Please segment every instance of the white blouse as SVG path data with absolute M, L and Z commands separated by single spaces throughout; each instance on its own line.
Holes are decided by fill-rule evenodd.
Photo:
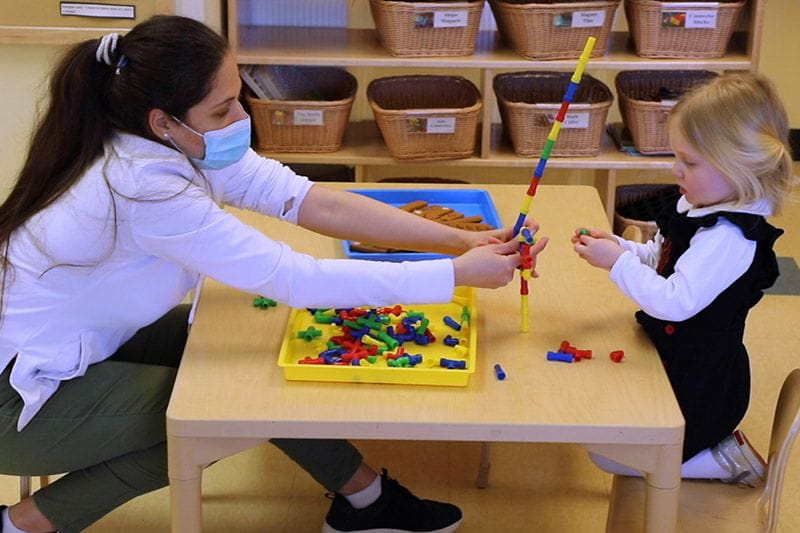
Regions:
M 183 300 L 202 274 L 244 291 L 269 297 L 295 307 L 340 307 L 393 304 L 398 302 L 439 303 L 452 299 L 454 275 L 451 259 L 403 263 L 318 259 L 299 253 L 246 225 L 219 206 L 228 204 L 297 224 L 298 211 L 312 183 L 281 164 L 248 151 L 238 163 L 224 169 L 205 172 L 205 180 L 198 176 L 184 156 L 172 149 L 134 135 L 118 134 L 106 147 L 105 154 L 89 167 L 80 180 L 52 205 L 35 215 L 12 235 L 9 250 L 13 271 L 7 283 L 0 334 L 0 372 L 16 357 L 9 381 L 25 402 L 17 426 L 22 430 L 62 382 L 83 375 L 89 365 L 107 359 L 141 327 L 153 322 Z
M 639 243 L 616 237 L 626 251 L 617 260 L 610 271 L 610 279 L 648 314 L 658 319 L 678 322 L 691 318 L 713 302 L 716 297 L 746 272 L 755 257 L 756 242 L 746 239 L 738 227 L 721 216 L 713 227 L 699 229 L 691 239 L 689 248 L 677 260 L 673 274 L 666 278 L 659 275 L 655 270 L 661 256 L 661 249 L 664 239 L 660 232 L 648 243 Z M 690 217 L 699 217 L 715 212 L 724 211 L 746 213 L 767 216 L 771 214 L 771 208 L 766 200 L 740 207 L 724 204 L 703 208 L 695 208 L 682 196 L 677 205 L 677 213 L 686 213 Z

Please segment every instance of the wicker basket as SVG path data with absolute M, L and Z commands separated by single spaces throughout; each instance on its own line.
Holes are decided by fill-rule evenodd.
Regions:
M 592 53 L 592 57 L 602 56 L 606 51 L 609 34 L 619 0 L 571 2 L 567 0 L 559 2 L 551 2 L 544 0 L 534 3 L 517 0 L 489 0 L 500 32 L 506 42 L 519 54 L 528 59 L 563 59 L 578 58 L 583 50 L 588 37 L 592 36 L 598 39 Z M 583 24 L 589 23 L 593 26 L 574 25 L 575 12 L 594 13 L 587 18 L 581 18 Z
M 510 139 L 517 155 L 528 157 L 539 155 L 544 146 L 566 90 L 570 83 L 571 74 L 554 72 L 514 72 L 496 76 L 493 83 L 505 132 Z M 551 153 L 552 156 L 597 156 L 599 152 L 607 114 L 614 97 L 605 84 L 589 75 L 584 75 L 571 104 L 563 127 Z
M 615 195 L 614 233 L 621 236 L 628 226 L 638 227 L 641 231 L 641 241 L 646 242 L 653 238 L 658 230 L 655 220 L 661 211 L 677 199 L 680 195 L 677 185 L 659 184 L 637 184 L 617 186 Z
M 287 152 L 331 152 L 339 150 L 348 121 L 357 86 L 356 79 L 348 72 L 339 68 L 320 67 L 270 66 L 265 68 L 269 70 L 269 77 L 281 95 L 281 99 L 262 99 L 246 96 L 252 115 L 257 148 L 264 151 Z
M 435 56 L 459 56 L 470 55 L 475 51 L 477 34 L 485 0 L 475 0 L 456 2 L 417 2 L 378 0 L 370 0 L 370 8 L 381 44 L 393 55 L 418 57 Z
M 638 55 L 651 58 L 711 58 L 720 57 L 725 54 L 732 34 L 745 4 L 745 0 L 735 1 L 720 0 L 717 7 L 703 7 L 689 1 L 685 7 L 681 7 L 679 2 L 664 2 L 649 0 L 625 0 L 625 13 Z M 702 27 L 703 21 L 713 21 L 713 27 Z
M 635 147 L 639 152 L 647 154 L 661 154 L 672 153 L 669 143 L 667 122 L 670 111 L 677 101 L 673 99 L 659 99 L 657 95 L 664 90 L 675 93 L 683 93 L 695 86 L 706 82 L 716 76 L 715 72 L 699 70 L 693 71 L 625 71 L 618 74 L 615 81 L 621 114 L 624 122 L 631 134 Z
M 480 92 L 470 81 L 458 76 L 409 75 L 375 79 L 368 85 L 367 94 L 369 103 L 373 110 L 376 121 L 392 157 L 402 160 L 432 160 L 466 158 L 472 155 L 476 145 L 478 121 L 482 105 Z

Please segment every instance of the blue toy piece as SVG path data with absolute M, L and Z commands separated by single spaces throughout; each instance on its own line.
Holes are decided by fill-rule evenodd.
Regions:
M 448 335 L 442 340 L 445 345 L 453 347 L 459 344 L 459 339 L 451 336 L 452 335 Z
M 459 331 L 461 330 L 461 324 L 449 316 L 445 316 L 443 319 L 443 322 L 454 330 Z
M 453 360 L 444 358 L 440 358 L 440 364 L 439 366 L 444 368 L 451 369 L 466 369 L 466 361 L 460 360 Z
M 329 349 L 319 353 L 319 357 L 326 358 L 338 357 L 346 353 L 346 350 L 342 348 L 336 348 L 334 349 Z
M 574 359 L 574 355 L 562 352 L 557 352 L 547 351 L 547 360 L 552 361 L 564 362 L 569 363 L 573 363 Z
M 506 379 L 506 374 L 504 370 L 499 363 L 494 365 L 494 370 L 496 378 L 501 381 Z
M 414 342 L 418 345 L 426 345 L 430 343 L 430 338 L 425 335 L 419 334 L 414 337 Z
M 417 355 L 412 355 L 408 356 L 409 365 L 414 366 L 421 363 L 422 361 L 422 355 L 420 354 L 415 354 Z

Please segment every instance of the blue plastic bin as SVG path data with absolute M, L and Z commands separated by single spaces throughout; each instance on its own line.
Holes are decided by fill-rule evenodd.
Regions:
M 479 189 L 360 189 L 349 191 L 369 197 L 396 207 L 404 205 L 417 200 L 423 200 L 433 205 L 449 207 L 467 216 L 479 215 L 483 217 L 483 222 L 498 228 L 502 226 L 494 204 L 488 191 Z M 351 241 L 342 241 L 345 256 L 349 258 L 396 262 L 425 260 L 443 258 L 448 256 L 441 254 L 413 252 L 371 253 L 352 251 L 350 247 Z

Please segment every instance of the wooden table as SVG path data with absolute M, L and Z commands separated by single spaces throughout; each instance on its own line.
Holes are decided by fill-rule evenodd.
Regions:
M 540 186 L 530 212 L 552 240 L 538 263 L 541 277 L 532 284 L 529 333 L 520 333 L 518 281 L 500 290 L 478 292 L 478 366 L 467 387 L 288 382 L 275 362 L 290 308 L 281 305 L 266 312 L 252 308 L 252 296 L 207 279 L 167 413 L 172 531 L 183 533 L 202 530 L 201 479 L 203 466 L 276 437 L 581 443 L 588 449 L 647 472 L 646 531 L 675 532 L 684 421 L 657 354 L 632 317 L 636 307 L 615 288 L 604 271 L 591 267 L 575 256 L 568 238 L 576 226 L 609 227 L 596 190 L 588 186 Z M 302 251 L 320 257 L 342 257 L 340 242 L 252 213 L 236 212 L 243 220 Z M 526 189 L 518 185 L 487 185 L 505 225 L 514 222 Z M 594 359 L 576 364 L 546 362 L 545 353 L 558 347 L 563 338 L 594 351 Z M 608 359 L 610 350 L 624 349 L 625 361 L 617 365 Z M 495 379 L 492 366 L 500 362 L 509 376 L 504 382 Z M 397 188 L 397 184 L 356 184 L 360 188 Z M 400 402 L 402 410 L 388 408 Z

